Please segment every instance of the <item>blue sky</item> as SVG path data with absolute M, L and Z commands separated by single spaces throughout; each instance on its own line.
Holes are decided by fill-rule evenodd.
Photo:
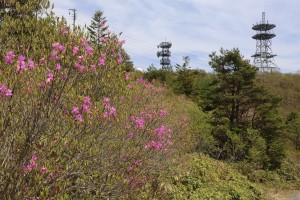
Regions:
M 252 62 L 251 55 L 255 53 L 256 49 L 256 43 L 252 36 L 256 33 L 252 29 L 253 24 L 261 21 L 262 12 L 266 11 L 266 20 L 277 25 L 273 32 L 277 35 L 272 41 L 272 52 L 278 55 L 275 59 L 275 63 L 280 67 L 282 73 L 300 72 L 300 0 L 294 0 L 178 0 L 87 0 L 83 1 L 79 0 L 50 0 L 54 5 L 54 12 L 59 16 L 64 15 L 71 24 L 71 17 L 69 14 L 69 8 L 77 8 L 78 18 L 76 23 L 82 25 L 89 25 L 95 10 L 99 9 L 103 11 L 111 30 L 116 33 L 122 32 L 123 33 L 121 38 L 126 40 L 125 48 L 131 57 L 135 66 L 145 70 L 152 62 L 156 67 L 160 67 L 159 60 L 156 55 L 158 44 L 164 40 L 171 41 L 173 45 L 171 49 L 172 54 L 171 59 L 171 64 L 182 63 L 182 56 L 189 56 L 191 60 L 190 65 L 193 68 L 203 69 L 207 71 L 211 71 L 208 55 L 214 51 L 219 51 L 221 47 L 226 49 L 239 48 L 243 55 Z

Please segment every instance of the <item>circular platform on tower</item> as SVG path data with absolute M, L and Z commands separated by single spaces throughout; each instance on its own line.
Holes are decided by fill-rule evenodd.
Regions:
M 171 42 L 161 42 L 158 46 L 158 47 L 165 48 L 169 48 L 173 45 L 172 44 Z
M 272 58 L 278 55 L 275 54 L 272 54 L 268 53 L 264 55 L 265 54 L 257 53 L 251 56 L 252 57 L 256 58 L 259 57 Z
M 272 29 L 276 27 L 276 26 L 275 24 L 261 23 L 263 24 L 258 24 L 253 26 L 252 28 L 253 30 L 262 31 L 267 31 Z
M 271 39 L 276 36 L 275 34 L 267 33 L 259 33 L 261 34 L 257 34 L 252 37 L 253 39 L 262 40 L 266 40 Z
M 165 65 L 170 65 L 170 61 L 171 62 L 168 58 L 164 58 L 160 60 L 160 64 Z

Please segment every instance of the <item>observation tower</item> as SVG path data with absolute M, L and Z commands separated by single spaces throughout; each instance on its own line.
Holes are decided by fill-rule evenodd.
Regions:
M 262 15 L 262 21 L 253 26 L 252 29 L 256 31 L 256 33 L 252 38 L 256 40 L 256 53 L 251 56 L 255 59 L 254 60 L 253 64 L 257 67 L 258 67 L 260 72 L 264 73 L 265 72 L 269 72 L 278 71 L 279 69 L 275 63 L 273 58 L 277 55 L 272 53 L 271 44 L 272 46 L 272 39 L 276 36 L 273 32 L 272 29 L 276 27 L 276 25 L 274 24 L 269 24 L 267 20 L 267 22 L 265 22 L 265 12 L 263 12 Z
M 171 56 L 171 53 L 169 49 L 171 48 L 172 44 L 171 42 L 162 42 L 156 47 L 161 48 L 161 51 L 158 51 L 157 54 L 158 57 L 162 57 L 160 61 L 161 66 L 162 64 L 162 69 L 166 69 L 169 65 L 170 66 L 171 61 L 170 61 L 169 57 Z

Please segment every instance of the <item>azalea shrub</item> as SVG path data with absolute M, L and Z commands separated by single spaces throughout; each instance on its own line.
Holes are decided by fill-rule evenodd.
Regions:
M 64 25 L 56 25 L 56 37 L 50 38 L 43 52 L 30 52 L 25 55 L 14 49 L 3 52 L 0 62 L 0 176 L 0 199 L 45 199 L 56 198 L 60 199 L 119 198 L 158 198 L 164 195 L 160 188 L 159 181 L 167 176 L 168 170 L 178 155 L 187 151 L 190 147 L 188 139 L 188 114 L 183 105 L 187 103 L 185 98 L 173 97 L 165 88 L 156 86 L 154 81 L 150 82 L 146 81 L 141 78 L 136 79 L 132 77 L 130 73 L 124 71 L 124 63 L 122 55 L 124 41 L 108 31 L 105 37 L 101 39 L 101 47 L 95 51 L 81 31 L 72 31 Z

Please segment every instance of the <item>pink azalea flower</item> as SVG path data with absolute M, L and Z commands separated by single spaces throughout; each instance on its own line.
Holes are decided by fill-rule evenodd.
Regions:
M 86 104 L 90 104 L 91 102 L 91 101 L 90 97 L 86 96 L 88 97 L 85 97 L 84 102 Z
M 80 62 L 84 61 L 84 57 L 81 55 L 79 56 L 78 57 L 78 58 Z
M 77 114 L 76 116 L 76 120 L 81 121 L 79 122 L 83 122 L 83 116 L 81 114 Z
M 146 118 L 148 119 L 152 119 L 153 117 L 153 115 L 151 114 L 146 114 Z
M 61 30 L 62 35 L 66 35 L 68 33 L 68 29 L 66 27 L 62 27 Z
M 37 168 L 37 164 L 35 163 L 34 162 L 31 166 L 32 170 L 33 169 Z
M 116 118 L 117 117 L 116 108 L 114 107 L 110 107 L 109 116 L 112 116 Z
M 152 141 L 146 145 L 145 148 L 153 147 L 156 151 L 157 150 L 162 149 L 160 148 L 164 145 L 160 142 L 156 142 Z
M 13 62 L 11 57 L 7 56 L 5 56 L 5 63 L 8 64 L 12 64 Z
M 88 57 L 88 55 L 92 55 L 93 53 L 93 52 L 92 48 L 88 45 L 86 47 L 85 53 Z
M 123 59 L 122 57 L 118 57 L 117 61 L 120 65 L 122 63 Z
M 127 80 L 131 79 L 130 78 L 130 73 L 126 73 L 125 78 Z
M 135 163 L 136 166 L 139 166 L 140 165 L 140 161 L 138 160 L 136 160 Z
M 44 173 L 48 170 L 47 169 L 46 167 L 42 167 L 40 170 L 41 173 Z
M 53 81 L 54 77 L 53 73 L 51 72 L 50 71 L 47 75 L 46 83 L 49 83 Z
M 128 89 L 132 89 L 132 86 L 128 84 L 127 87 Z
M 88 44 L 85 38 L 81 38 L 81 45 L 84 46 L 88 45 Z
M 159 118 L 160 116 L 161 118 L 165 116 L 167 113 L 168 112 L 164 109 L 161 109 L 159 114 Z
M 54 176 L 53 172 L 52 171 L 49 175 L 50 178 L 53 178 Z
M 57 62 L 55 69 L 58 71 L 62 70 L 61 69 L 61 65 L 58 63 Z
M 27 165 L 24 169 L 25 172 L 27 172 L 31 171 L 32 167 L 31 165 Z
M 28 63 L 28 65 L 31 71 L 34 67 L 35 67 L 34 62 L 35 61 L 29 60 Z
M 85 70 L 85 66 L 78 63 L 75 63 L 75 67 L 78 71 L 83 72 Z
M 72 114 L 76 115 L 79 114 L 79 108 L 78 107 L 74 107 L 72 110 Z
M 96 66 L 94 65 L 92 65 L 90 66 L 92 71 L 95 71 L 96 70 Z
M 137 83 L 144 83 L 146 81 L 142 78 L 138 78 L 140 79 L 137 79 Z
M 53 43 L 53 45 L 52 45 L 55 51 L 59 51 L 57 52 L 61 53 L 65 50 L 65 46 L 61 45 L 60 43 L 56 42 L 57 43 Z
M 104 112 L 103 117 L 107 119 L 109 116 L 108 112 Z
M 136 126 L 141 129 L 144 128 L 144 124 L 145 122 L 143 117 L 137 117 L 135 121 L 136 121 Z
M 79 70 L 81 72 L 83 72 L 85 70 L 85 66 L 84 65 L 80 65 Z
M 134 135 L 134 133 L 133 132 L 129 132 L 127 136 L 128 136 L 128 138 L 132 139 Z
M 12 90 L 8 89 L 7 89 L 5 93 L 5 96 L 12 96 L 13 94 L 12 95 Z
M 13 59 L 15 56 L 14 52 L 13 51 L 9 51 L 5 57 L 5 60 L 6 64 L 12 64 L 13 63 Z
M 38 85 L 39 88 L 43 88 L 44 87 L 44 83 L 40 82 Z
M 135 121 L 135 117 L 133 116 L 131 116 L 130 119 L 131 121 Z
M 46 63 L 45 57 L 44 59 L 43 57 L 39 59 L 39 62 L 42 63 Z
M 86 105 L 82 105 L 82 113 L 86 113 L 89 112 L 89 106 Z
M 7 88 L 6 84 L 4 83 L 0 85 L 0 91 L 6 90 Z
M 52 46 L 54 49 L 57 49 L 60 44 L 57 42 L 55 43 L 53 43 Z
M 18 57 L 18 61 L 25 61 L 26 57 L 25 59 L 25 56 L 21 55 Z
M 52 51 L 51 54 L 50 60 L 58 60 L 57 51 Z
M 108 97 L 104 97 L 104 107 L 106 108 L 110 107 L 110 99 Z
M 101 57 L 100 55 L 99 60 L 99 66 L 105 65 L 105 61 L 102 55 Z
M 14 51 L 10 51 L 6 54 L 11 57 L 15 57 Z
M 100 40 L 100 42 L 104 42 L 103 43 L 107 42 L 107 39 L 103 37 L 101 37 Z
M 12 92 L 12 90 L 8 89 L 5 83 L 4 83 L 0 85 L 0 97 L 7 96 L 8 97 L 13 95 Z
M 78 54 L 79 50 L 79 48 L 80 47 L 77 46 L 73 47 L 72 54 L 73 52 L 73 56 L 74 55 Z

